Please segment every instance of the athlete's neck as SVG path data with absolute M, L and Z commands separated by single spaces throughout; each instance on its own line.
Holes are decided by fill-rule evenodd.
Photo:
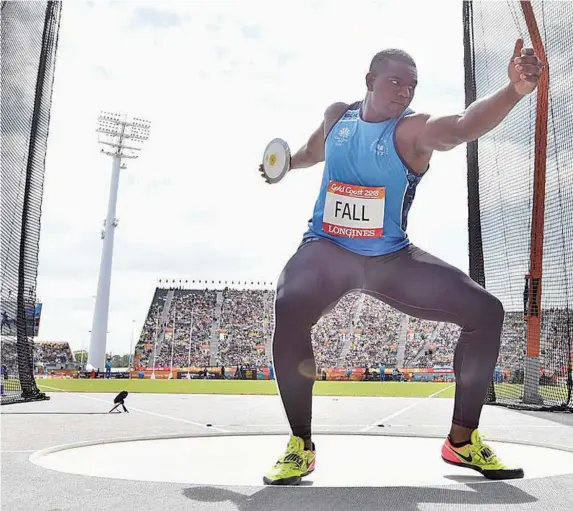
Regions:
M 361 119 L 366 122 L 374 123 L 387 121 L 387 120 L 391 119 L 391 116 L 376 111 L 373 106 L 371 100 L 369 93 L 367 92 L 364 100 L 362 105 L 361 114 Z

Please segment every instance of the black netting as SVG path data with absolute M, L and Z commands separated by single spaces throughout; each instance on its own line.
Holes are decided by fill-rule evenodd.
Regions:
M 546 53 L 550 80 L 547 130 L 540 130 L 539 138 L 547 137 L 546 180 L 544 199 L 544 215 L 535 215 L 533 211 L 534 190 L 540 187 L 534 175 L 537 92 L 523 99 L 499 127 L 468 147 L 468 184 L 470 275 L 503 302 L 506 312 L 501 349 L 493 384 L 488 395 L 489 402 L 537 408 L 573 408 L 571 370 L 573 326 L 573 99 L 571 57 L 571 43 L 573 39 L 573 3 L 530 1 Z M 523 38 L 526 46 L 533 46 L 521 2 L 464 2 L 466 97 L 468 103 L 492 93 L 507 83 L 507 68 L 516 39 Z M 539 283 L 530 277 L 532 226 L 544 235 L 541 286 L 541 324 L 538 356 L 531 347 L 538 343 L 532 337 L 535 328 L 531 319 Z M 536 228 L 539 219 L 544 219 L 544 229 Z
M 1 3 L 1 109 L 1 183 L 2 189 L 1 220 L 1 372 L 2 404 L 47 397 L 37 389 L 34 377 L 33 356 L 33 333 L 41 210 L 44 170 L 57 42 L 61 7 L 60 2 L 41 2 L 11 1 Z

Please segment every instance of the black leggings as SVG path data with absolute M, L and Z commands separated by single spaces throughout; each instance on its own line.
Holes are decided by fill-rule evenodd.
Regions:
M 311 327 L 324 315 L 334 308 L 345 294 L 357 290 L 377 298 L 405 314 L 421 319 L 458 324 L 463 329 L 454 354 L 454 367 L 456 386 L 453 424 L 469 428 L 477 428 L 484 400 L 498 356 L 504 312 L 501 302 L 469 278 L 465 273 L 412 245 L 386 256 L 363 256 L 344 249 L 325 239 L 318 239 L 303 243 L 286 265 L 278 281 L 275 308 L 275 327 L 273 341 L 273 358 L 278 387 L 293 435 L 309 440 L 311 435 L 312 390 L 316 374 L 316 368 L 311 341 Z

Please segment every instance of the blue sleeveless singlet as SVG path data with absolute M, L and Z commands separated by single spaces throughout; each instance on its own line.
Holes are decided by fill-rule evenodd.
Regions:
M 325 163 L 321 187 L 307 231 L 303 237 L 303 242 L 318 238 L 325 238 L 344 248 L 356 253 L 369 256 L 385 255 L 406 247 L 410 243 L 406 231 L 408 213 L 414 199 L 416 188 L 422 176 L 411 171 L 397 152 L 395 136 L 398 123 L 403 117 L 412 113 L 411 109 L 406 109 L 398 118 L 376 123 L 364 122 L 361 117 L 361 101 L 350 106 L 329 132 L 325 142 Z

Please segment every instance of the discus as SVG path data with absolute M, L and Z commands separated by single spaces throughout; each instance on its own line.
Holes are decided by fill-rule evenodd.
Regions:
M 278 183 L 286 174 L 290 169 L 290 149 L 287 142 L 279 138 L 275 138 L 266 147 L 263 157 L 263 170 L 269 182 L 273 184 Z

